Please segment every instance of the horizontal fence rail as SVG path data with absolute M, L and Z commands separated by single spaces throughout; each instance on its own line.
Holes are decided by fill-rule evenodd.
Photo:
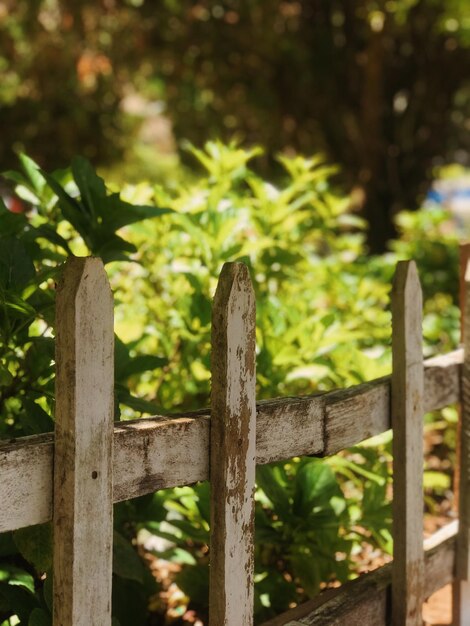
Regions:
M 374 626 L 386 624 L 389 607 L 388 591 L 391 587 L 393 563 L 389 563 L 341 586 L 324 592 L 315 598 L 297 607 L 262 624 L 262 626 L 342 626 L 346 625 Z M 455 568 L 456 538 L 458 531 L 458 522 L 454 521 L 437 531 L 423 542 L 425 557 L 424 597 L 427 598 L 440 589 L 453 581 Z
M 112 504 L 164 489 L 211 480 L 211 537 L 210 626 L 249 626 L 253 623 L 254 485 L 256 465 L 307 455 L 326 457 L 394 428 L 394 562 L 330 591 L 268 622 L 263 626 L 339 626 L 343 624 L 387 625 L 391 614 L 394 626 L 419 626 L 422 601 L 450 581 L 454 584 L 454 625 L 470 624 L 470 493 L 470 356 L 470 332 L 462 349 L 423 361 L 421 289 L 414 262 L 399 262 L 392 294 L 392 331 L 393 375 L 328 393 L 255 402 L 255 300 L 248 269 L 240 263 L 226 264 L 219 279 L 213 311 L 212 332 L 212 409 L 113 423 L 113 323 L 112 296 L 102 263 L 96 259 L 72 259 L 67 263 L 57 296 L 56 393 L 56 432 L 0 442 L 0 533 L 54 520 L 54 626 L 111 626 Z M 422 543 L 423 509 L 422 467 L 423 414 L 462 402 L 460 519 L 446 526 Z M 467 309 L 464 326 L 470 330 L 470 272 L 467 278 Z M 87 564 L 95 559 L 96 567 L 89 571 Z
M 346 389 L 303 398 L 286 398 L 257 402 L 256 463 L 263 464 L 302 455 L 327 456 L 391 429 L 390 390 L 390 377 L 382 378 Z M 210 412 L 203 411 L 171 417 L 153 417 L 114 424 L 114 478 L 113 501 L 117 502 L 140 496 L 161 489 L 190 484 L 209 479 L 209 440 Z M 0 462 L 2 477 L 0 484 L 0 501 L 9 504 L 0 508 L 0 533 L 50 521 L 52 516 L 53 434 L 31 436 L 0 443 Z M 464 350 L 458 350 L 427 360 L 424 365 L 425 411 L 430 412 L 458 402 L 461 388 L 460 376 Z

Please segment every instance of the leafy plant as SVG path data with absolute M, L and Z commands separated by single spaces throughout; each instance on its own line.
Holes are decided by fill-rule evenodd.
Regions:
M 15 184 L 17 193 L 32 206 L 27 214 L 12 214 L 0 200 L 0 416 L 0 435 L 14 437 L 53 430 L 54 374 L 54 283 L 61 265 L 66 258 L 74 253 L 100 255 L 105 262 L 129 260 L 136 247 L 117 233 L 125 226 L 149 218 L 159 217 L 170 210 L 147 205 L 132 205 L 121 199 L 117 193 L 108 193 L 103 181 L 84 158 L 74 158 L 71 169 L 47 174 L 25 155 L 21 155 L 22 172 L 8 172 L 3 175 Z M 15 613 L 23 624 L 41 625 L 50 623 L 50 599 L 47 591 L 52 563 L 49 525 L 23 529 L 2 536 L 0 560 L 0 623 Z M 122 625 L 128 623 L 137 624 L 145 621 L 148 595 L 155 592 L 155 583 L 129 541 L 116 533 L 114 545 L 114 575 L 117 590 L 138 584 L 140 600 L 133 602 L 133 619 L 125 621 L 119 594 L 115 595 L 115 614 Z M 133 397 L 125 386 L 126 380 L 144 370 L 163 366 L 165 360 L 152 355 L 133 355 L 133 348 L 116 339 L 118 360 L 116 394 L 118 400 L 141 407 L 145 400 Z M 120 405 L 117 401 L 117 419 Z
M 280 158 L 285 177 L 276 186 L 261 177 L 250 166 L 260 152 L 212 141 L 203 150 L 189 148 L 203 172 L 178 186 L 165 188 L 144 183 L 111 193 L 85 160 L 75 158 L 71 169 L 47 174 L 26 157 L 21 157 L 22 172 L 7 172 L 19 195 L 32 206 L 26 215 L 13 214 L 0 205 L 0 281 L 2 307 L 0 313 L 0 431 L 3 436 L 19 436 L 53 429 L 53 366 L 54 284 L 58 267 L 69 254 L 102 254 L 116 295 L 116 418 L 197 408 L 209 403 L 211 302 L 223 262 L 241 260 L 248 264 L 257 298 L 257 397 L 312 393 L 359 383 L 387 373 L 390 368 L 390 282 L 396 257 L 419 256 L 426 299 L 424 324 L 428 354 L 454 346 L 458 332 L 458 313 L 453 303 L 453 240 L 444 239 L 448 268 L 437 283 L 428 277 L 436 270 L 425 251 L 417 255 L 416 247 L 438 245 L 439 222 L 430 230 L 431 215 L 402 222 L 403 234 L 392 255 L 369 257 L 364 244 L 364 222 L 351 213 L 349 200 L 338 195 L 329 181 L 335 170 L 318 158 Z M 256 616 L 260 621 L 312 595 L 333 580 L 345 580 L 355 575 L 357 555 L 365 541 L 390 552 L 390 438 L 386 435 L 372 445 L 364 444 L 328 460 L 294 459 L 258 469 L 256 505 Z M 116 506 L 114 617 L 124 626 L 145 623 L 148 601 L 157 589 L 138 556 L 140 531 L 159 535 L 169 543 L 158 555 L 179 562 L 181 569 L 175 580 L 203 616 L 207 610 L 209 546 L 209 485 L 205 484 L 158 493 Z M 31 595 L 30 612 L 39 621 L 48 609 L 48 580 L 39 576 L 51 566 L 26 549 L 27 539 L 46 535 L 46 529 L 29 529 L 4 536 L 0 576 L 7 587 L 22 585 Z M 428 231 L 428 243 L 417 243 L 411 233 Z M 14 592 L 10 599 L 0 595 L 11 614 L 16 611 Z M 130 608 L 120 602 L 127 594 L 134 599 Z

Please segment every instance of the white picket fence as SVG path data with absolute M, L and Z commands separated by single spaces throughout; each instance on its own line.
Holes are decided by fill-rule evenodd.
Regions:
M 57 294 L 56 391 L 56 433 L 0 442 L 0 533 L 53 520 L 54 541 L 54 626 L 111 626 L 111 607 L 113 503 L 161 489 L 211 480 L 210 626 L 252 626 L 253 618 L 254 481 L 256 465 L 305 455 L 328 456 L 394 427 L 394 561 L 267 622 L 264 626 L 337 625 L 386 625 L 392 619 L 394 626 L 422 624 L 421 606 L 425 598 L 449 582 L 454 582 L 454 624 L 470 625 L 469 558 L 470 490 L 470 314 L 465 315 L 466 343 L 463 349 L 423 362 L 421 289 L 414 262 L 398 263 L 392 297 L 393 327 L 393 375 L 350 388 L 314 396 L 277 399 L 255 403 L 255 301 L 248 271 L 242 263 L 224 265 L 214 301 L 212 328 L 212 411 L 113 423 L 113 303 L 110 287 L 100 259 L 75 257 L 67 262 Z M 461 402 L 460 524 L 452 522 L 423 543 L 423 414 L 457 402 Z

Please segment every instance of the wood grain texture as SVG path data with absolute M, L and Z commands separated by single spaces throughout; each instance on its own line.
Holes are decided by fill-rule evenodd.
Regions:
M 356 444 L 370 436 L 379 434 L 390 428 L 390 378 L 386 378 L 350 388 L 315 396 L 262 401 L 257 404 L 257 465 L 304 454 L 325 456 Z M 114 424 L 114 502 L 120 501 L 143 495 L 159 489 L 189 484 L 209 478 L 209 433 L 210 417 L 207 411 L 198 411 L 179 417 L 153 417 Z M 53 435 L 47 434 L 0 442 L 0 470 L 6 479 L 0 481 L 0 502 L 9 504 L 0 507 L 0 532 L 50 521 L 52 514 L 52 487 Z M 430 411 L 458 401 L 460 392 L 460 371 L 464 351 L 458 350 L 448 354 L 436 357 L 425 362 L 425 410 Z
M 466 289 L 466 277 L 467 267 L 470 260 L 470 242 L 463 242 L 459 244 L 459 289 L 460 325 L 460 340 L 463 345 L 464 341 L 465 327 Z M 454 493 L 453 506 L 453 510 L 458 514 L 460 470 L 460 459 L 461 447 L 460 443 L 461 431 L 461 408 L 459 405 L 458 421 L 456 431 L 456 447 L 455 462 L 453 478 L 453 489 Z M 460 586 L 458 592 L 460 597 Z
M 470 596 L 469 581 L 458 579 L 453 580 L 452 591 L 452 626 L 467 626 L 470 622 Z
M 460 580 L 470 580 L 470 263 L 465 276 L 465 303 L 463 316 L 464 358 L 462 372 L 462 389 L 461 402 L 460 461 L 459 518 L 460 523 L 459 527 L 458 546 L 457 575 Z
M 422 604 L 424 600 L 424 559 L 422 538 L 423 530 L 423 446 L 424 386 L 422 336 L 422 294 L 416 267 L 414 261 L 402 261 L 397 264 L 392 293 L 392 353 L 393 367 L 391 387 L 391 399 L 393 434 L 393 519 L 394 561 L 392 579 L 392 622 L 394 626 L 422 626 Z
M 113 527 L 112 470 L 114 395 L 114 365 L 113 304 L 111 290 L 101 261 L 93 258 L 71 258 L 66 264 L 57 294 L 56 313 L 56 423 L 55 434 L 53 523 L 54 547 L 53 626 L 109 626 L 111 622 L 112 548 Z
M 344 626 L 384 626 L 388 624 L 389 602 L 388 594 L 391 586 L 393 562 L 342 585 L 338 588 L 327 590 L 315 598 L 266 622 L 261 626 Z M 452 522 L 435 533 L 424 541 L 425 564 L 425 578 L 424 595 L 426 599 L 439 589 L 450 583 L 453 579 L 455 563 L 456 537 L 458 530 L 458 522 Z
M 470 623 L 470 263 L 467 262 L 461 294 L 463 300 L 462 313 L 462 336 L 464 344 L 464 359 L 462 371 L 462 390 L 459 417 L 458 455 L 457 455 L 459 467 L 458 492 L 459 532 L 457 543 L 458 548 L 457 557 L 456 580 L 453 590 L 453 621 L 456 626 L 463 626 Z M 468 246 L 464 250 L 468 256 Z
M 255 299 L 247 267 L 240 263 L 226 263 L 222 270 L 214 300 L 212 322 L 212 373 L 210 443 L 211 518 L 209 626 L 251 626 L 253 622 L 254 580 L 254 496 L 256 456 L 256 374 L 255 370 L 256 358 L 255 334 L 256 330 Z

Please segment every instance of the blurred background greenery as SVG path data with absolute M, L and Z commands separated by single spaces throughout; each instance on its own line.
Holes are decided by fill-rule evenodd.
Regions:
M 0 436 L 10 438 L 53 430 L 54 401 L 54 288 L 58 268 L 70 254 L 96 254 L 104 259 L 116 301 L 116 420 L 197 408 L 210 403 L 210 306 L 222 263 L 239 259 L 248 265 L 257 296 L 257 397 L 321 392 L 366 381 L 391 371 L 389 289 L 396 259 L 413 257 L 418 263 L 425 298 L 423 327 L 426 357 L 453 348 L 459 341 L 458 278 L 458 240 L 468 232 L 470 135 L 470 14 L 465 0 L 359 0 L 263 0 L 214 2 L 119 0 L 0 0 L 0 169 L 4 170 L 0 199 Z M 256 502 L 256 622 L 260 621 L 391 558 L 391 433 L 324 461 L 304 457 L 258 469 Z M 208 484 L 157 493 L 115 507 L 113 624 L 123 626 L 203 623 L 208 609 Z M 50 625 L 50 529 L 41 527 L 0 535 L 0 626 Z M 429 531 L 451 516 L 456 412 L 453 407 L 426 417 L 425 492 Z
M 353 191 L 353 200 L 370 225 L 368 240 L 373 252 L 382 251 L 394 232 L 393 217 L 400 209 L 416 209 L 425 197 L 436 166 L 457 162 L 468 166 L 470 143 L 469 120 L 470 20 L 467 0 L 362 0 L 352 3 L 347 0 L 227 0 L 223 1 L 163 0 L 157 3 L 146 0 L 73 0 L 1 0 L 0 5 L 0 169 L 11 168 L 14 149 L 25 150 L 46 169 L 66 165 L 79 152 L 98 166 L 112 166 L 114 177 L 159 180 L 175 162 L 184 139 L 201 146 L 207 139 L 238 139 L 245 145 L 260 144 L 267 150 L 255 167 L 264 174 L 282 175 L 272 155 L 278 152 L 324 153 L 329 161 L 341 165 L 337 180 L 348 192 Z

